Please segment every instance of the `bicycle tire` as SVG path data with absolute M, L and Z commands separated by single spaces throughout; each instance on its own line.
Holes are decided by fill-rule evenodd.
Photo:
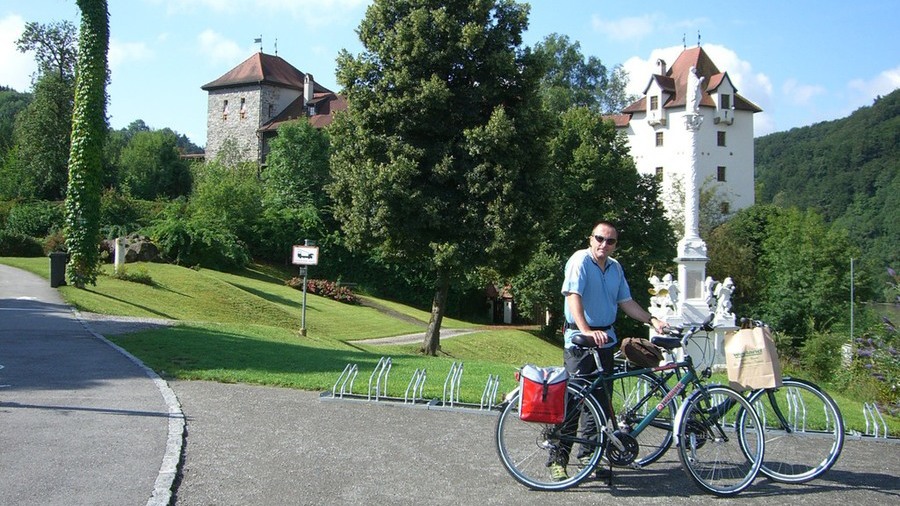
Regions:
M 655 375 L 646 373 L 641 375 L 618 378 L 612 383 L 612 401 L 619 430 L 629 432 L 643 420 L 645 416 L 663 400 L 670 391 L 664 380 Z M 637 436 L 638 454 L 632 466 L 640 468 L 654 463 L 668 451 L 674 438 L 672 429 L 677 409 L 678 408 L 673 398 L 663 408 L 652 422 Z
M 679 459 L 685 472 L 698 487 L 705 492 L 724 497 L 736 495 L 751 485 L 758 473 L 763 459 L 765 439 L 758 417 L 749 402 L 736 390 L 721 385 L 703 386 L 692 393 L 680 408 L 676 418 L 676 431 Z
M 592 434 L 585 434 L 579 421 L 583 412 L 601 427 L 606 426 L 606 416 L 599 404 L 590 394 L 584 395 L 583 389 L 569 384 L 567 388 L 568 398 L 564 423 L 557 425 L 522 421 L 519 416 L 519 392 L 514 393 L 501 411 L 496 424 L 495 437 L 496 448 L 502 464 L 515 480 L 532 489 L 546 491 L 559 491 L 575 486 L 590 475 L 601 459 L 607 438 L 602 430 Z M 560 445 L 568 441 L 573 446 L 565 457 L 568 476 L 565 480 L 556 481 L 552 479 L 549 467 L 552 453 L 559 454 Z M 567 422 L 578 426 L 577 431 L 571 436 L 563 435 L 562 428 Z M 577 458 L 583 447 L 589 453 L 584 466 Z
M 766 451 L 760 472 L 777 482 L 792 483 L 804 483 L 820 476 L 831 468 L 838 459 L 842 450 L 845 436 L 843 419 L 839 408 L 832 398 L 813 383 L 804 380 L 784 378 L 782 388 L 755 390 L 748 399 L 757 412 L 765 429 Z M 782 417 L 777 414 L 775 408 L 781 413 Z

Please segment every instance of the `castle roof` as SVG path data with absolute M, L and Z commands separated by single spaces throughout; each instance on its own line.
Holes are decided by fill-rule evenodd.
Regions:
M 318 128 L 325 127 L 333 121 L 334 113 L 346 109 L 347 105 L 346 99 L 341 95 L 330 92 L 314 94 L 314 98 L 304 105 L 304 97 L 298 97 L 280 113 L 257 130 L 261 132 L 269 132 L 276 131 L 284 123 L 306 117 L 312 126 Z M 309 107 L 315 107 L 315 113 L 309 117 L 307 113 Z
M 306 75 L 278 56 L 258 52 L 217 79 L 200 87 L 205 91 L 249 85 L 266 84 L 303 91 Z M 315 82 L 314 87 L 314 93 L 331 93 L 331 91 Z
M 686 105 L 688 74 L 693 66 L 696 70 L 699 77 L 705 77 L 700 103 L 701 107 L 716 107 L 716 103 L 709 93 L 713 92 L 728 78 L 727 74 L 720 71 L 702 48 L 698 47 L 683 50 L 665 75 L 653 74 L 644 91 L 645 96 L 623 109 L 623 113 L 642 112 L 646 110 L 646 93 L 655 81 L 663 91 L 667 92 L 668 97 L 661 107 L 668 108 L 682 107 Z M 734 109 L 760 113 L 760 108 L 745 98 L 739 95 L 735 89 L 733 105 Z

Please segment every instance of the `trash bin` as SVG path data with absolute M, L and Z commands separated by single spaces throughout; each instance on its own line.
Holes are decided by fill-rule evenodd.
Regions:
M 50 286 L 54 288 L 66 284 L 65 279 L 65 272 L 68 255 L 66 252 L 55 251 L 50 253 Z

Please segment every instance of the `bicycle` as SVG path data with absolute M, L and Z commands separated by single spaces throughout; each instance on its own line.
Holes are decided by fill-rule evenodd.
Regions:
M 736 391 L 726 386 L 705 384 L 694 368 L 691 356 L 685 355 L 684 360 L 656 368 L 646 368 L 608 374 L 574 375 L 566 389 L 569 395 L 564 421 L 555 425 L 521 421 L 519 417 L 519 391 L 513 390 L 502 405 L 495 432 L 495 442 L 501 462 L 513 478 L 529 488 L 540 490 L 565 490 L 585 480 L 599 465 L 604 453 L 611 465 L 626 466 L 632 464 L 639 454 L 638 436 L 653 424 L 660 412 L 670 408 L 672 399 L 691 385 L 692 391 L 677 411 L 671 426 L 679 451 L 679 459 L 685 472 L 701 490 L 719 496 L 732 496 L 747 488 L 757 476 L 763 458 L 765 441 L 760 420 L 750 403 Z M 611 385 L 622 378 L 644 377 L 655 370 L 677 370 L 683 372 L 671 390 L 635 424 L 619 429 L 614 428 L 602 404 L 592 394 L 600 385 Z M 548 466 L 552 459 L 574 472 L 558 482 L 553 480 Z M 660 343 L 673 349 L 682 345 L 699 327 L 681 337 L 662 338 Z M 580 335 L 573 342 L 592 351 L 600 369 L 596 349 Z M 737 425 L 739 418 L 746 423 Z
M 831 468 L 840 456 L 844 440 L 844 426 L 840 409 L 830 396 L 813 383 L 801 379 L 785 377 L 780 388 L 751 390 L 746 396 L 758 414 L 765 430 L 766 450 L 760 472 L 773 480 L 786 483 L 802 483 L 817 478 Z M 632 425 L 646 414 L 648 404 L 665 397 L 669 391 L 667 383 L 676 371 L 642 375 L 636 379 L 623 378 L 612 390 L 620 426 Z M 639 468 L 655 462 L 668 450 L 672 443 L 671 430 L 672 417 L 658 416 L 654 426 L 656 431 L 646 431 L 639 442 L 640 453 L 632 467 Z M 675 398 L 667 407 L 670 414 L 676 409 Z M 758 326 L 765 325 L 757 320 L 752 323 Z M 710 373 L 708 369 L 703 373 L 708 377 Z M 745 419 L 738 423 L 748 423 Z M 712 328 L 700 328 L 707 331 Z

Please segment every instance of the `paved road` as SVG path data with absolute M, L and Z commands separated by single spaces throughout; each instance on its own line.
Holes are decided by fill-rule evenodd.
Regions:
M 641 504 L 708 504 L 713 498 L 698 491 L 680 469 L 674 451 L 646 470 L 618 472 L 612 489 L 601 482 L 590 482 L 560 493 L 532 492 L 511 480 L 495 455 L 491 432 L 496 418 L 490 415 L 407 407 L 386 403 L 321 400 L 318 393 L 259 386 L 178 381 L 159 385 L 153 374 L 107 344 L 94 329 L 121 330 L 120 321 L 80 321 L 48 287 L 47 281 L 0 265 L 0 377 L 0 504 L 159 504 L 159 483 L 172 483 L 172 505 L 515 505 L 538 502 Z M 762 478 L 738 497 L 722 501 L 726 504 L 760 504 L 760 498 L 801 505 L 856 504 L 900 505 L 900 443 L 848 439 L 841 458 L 827 475 L 807 485 L 781 485 Z M 183 421 L 183 458 L 178 477 L 166 473 L 168 460 L 178 457 L 182 447 L 170 444 L 173 432 L 182 443 L 179 421 Z M 164 396 L 169 389 L 177 395 L 177 402 Z

